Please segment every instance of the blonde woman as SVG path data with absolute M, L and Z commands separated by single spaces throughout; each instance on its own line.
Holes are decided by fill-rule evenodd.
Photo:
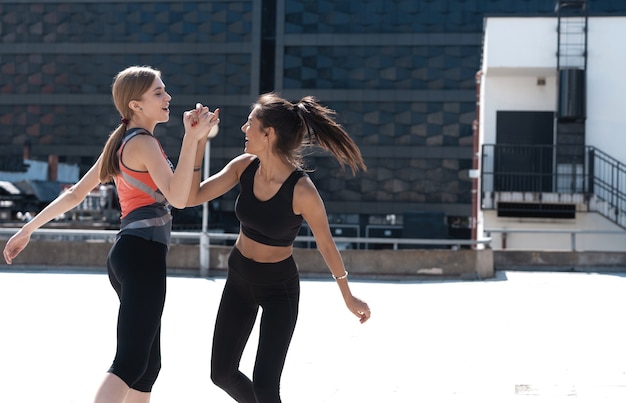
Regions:
M 147 403 L 161 367 L 160 344 L 160 328 L 166 290 L 166 258 L 171 230 L 170 206 L 182 209 L 186 204 L 194 170 L 194 160 L 199 144 L 203 144 L 211 128 L 219 123 L 219 111 L 213 113 L 201 105 L 183 115 L 185 131 L 177 167 L 173 169 L 158 140 L 153 134 L 156 124 L 169 121 L 171 96 L 167 92 L 159 71 L 146 66 L 131 66 L 116 75 L 112 88 L 114 104 L 121 116 L 121 123 L 110 135 L 99 158 L 87 173 L 77 183 L 51 203 L 7 241 L 3 255 L 8 265 L 26 247 L 34 231 L 57 216 L 79 205 L 91 190 L 101 183 L 115 182 L 121 206 L 121 223 L 120 230 L 107 258 L 107 267 L 110 280 L 120 300 L 117 331 L 117 348 L 114 360 L 95 397 L 95 403 Z

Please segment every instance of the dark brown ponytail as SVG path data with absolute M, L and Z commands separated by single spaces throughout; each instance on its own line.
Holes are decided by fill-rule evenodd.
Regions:
M 306 135 L 308 136 L 309 142 L 314 143 L 332 154 L 342 166 L 348 165 L 354 174 L 360 169 L 367 170 L 360 151 L 356 144 L 343 128 L 343 127 L 334 120 L 335 111 L 321 105 L 312 97 L 308 96 L 301 99 L 296 105 L 299 115 L 303 121 Z
M 264 128 L 273 127 L 277 135 L 276 151 L 284 155 L 287 160 L 297 166 L 302 166 L 302 159 L 301 150 L 303 145 L 311 145 L 316 144 L 333 155 L 342 166 L 348 165 L 354 174 L 361 168 L 364 172 L 367 168 L 358 147 L 343 128 L 334 120 L 335 112 L 327 107 L 320 105 L 314 97 L 308 96 L 301 99 L 298 103 L 294 104 L 282 98 L 275 93 L 268 93 L 260 96 L 253 106 L 255 115 L 260 121 Z

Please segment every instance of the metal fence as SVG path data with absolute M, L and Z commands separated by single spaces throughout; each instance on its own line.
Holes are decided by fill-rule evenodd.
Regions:
M 626 165 L 605 153 L 591 146 L 575 145 L 565 145 L 561 146 L 547 145 L 484 144 L 482 148 L 481 157 L 481 192 L 485 198 L 499 192 L 514 192 L 539 195 L 552 194 L 582 195 L 583 199 L 587 201 L 593 200 L 593 203 L 587 203 L 587 209 L 601 214 L 618 224 L 623 226 L 624 220 L 619 217 L 626 215 Z M 537 196 L 537 201 L 542 202 L 542 196 Z M 490 207 L 496 208 L 495 204 Z
M 492 239 L 488 238 L 477 240 L 455 239 L 419 239 L 374 237 L 353 237 L 333 236 L 334 241 L 338 244 L 344 243 L 355 244 L 384 244 L 391 245 L 393 250 L 398 249 L 399 245 L 431 245 L 446 246 L 452 249 L 458 249 L 463 246 L 489 245 Z M 40 228 L 31 235 L 31 239 L 39 239 L 61 241 L 97 240 L 108 242 L 112 242 L 117 234 L 116 230 L 63 229 L 52 229 Z M 199 244 L 203 232 L 194 232 L 172 231 L 172 243 L 191 241 Z M 239 234 L 233 233 L 207 232 L 210 242 L 234 242 Z M 19 228 L 0 228 L 0 239 L 7 239 L 16 232 Z M 296 236 L 296 242 L 312 245 L 315 240 L 314 236 L 306 235 Z
M 506 250 L 513 250 L 518 249 L 510 246 L 511 242 L 511 236 L 517 234 L 552 234 L 556 235 L 560 234 L 565 235 L 569 234 L 570 242 L 570 250 L 573 252 L 578 251 L 577 243 L 577 239 L 583 236 L 594 235 L 602 235 L 626 237 L 626 232 L 619 230 L 589 230 L 567 229 L 515 229 L 511 228 L 499 229 L 485 229 L 484 231 L 491 240 L 491 234 L 500 234 L 501 238 L 501 249 Z

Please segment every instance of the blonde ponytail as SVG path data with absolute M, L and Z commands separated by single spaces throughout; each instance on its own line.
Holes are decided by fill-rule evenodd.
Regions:
M 113 100 L 116 108 L 122 117 L 122 122 L 110 135 L 103 149 L 102 158 L 99 174 L 99 178 L 102 183 L 110 182 L 120 171 L 117 152 L 120 146 L 126 132 L 127 126 L 133 115 L 133 111 L 129 105 L 132 100 L 139 101 L 145 92 L 149 90 L 156 78 L 161 76 L 161 72 L 148 66 L 131 66 L 117 74 L 113 82 L 112 89 Z

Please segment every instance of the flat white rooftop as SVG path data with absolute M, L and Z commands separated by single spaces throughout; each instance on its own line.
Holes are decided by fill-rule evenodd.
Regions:
M 626 325 L 624 321 L 626 302 L 626 276 L 619 274 L 521 272 L 498 272 L 496 278 L 483 281 L 407 281 L 401 282 L 351 281 L 353 293 L 367 301 L 372 309 L 372 320 L 362 325 L 348 312 L 333 281 L 302 280 L 301 314 L 283 376 L 282 401 L 291 403 L 538 402 L 626 402 Z M 78 274 L 58 268 L 51 272 L 20 272 L 3 265 L 0 269 L 0 403 L 81 403 L 90 402 L 114 355 L 117 300 L 105 274 Z M 225 278 L 219 277 L 210 279 L 170 277 L 162 333 L 163 369 L 153 391 L 153 403 L 232 402 L 209 378 L 209 362 L 213 323 Z M 250 373 L 255 350 L 256 328 L 242 362 L 244 372 Z

